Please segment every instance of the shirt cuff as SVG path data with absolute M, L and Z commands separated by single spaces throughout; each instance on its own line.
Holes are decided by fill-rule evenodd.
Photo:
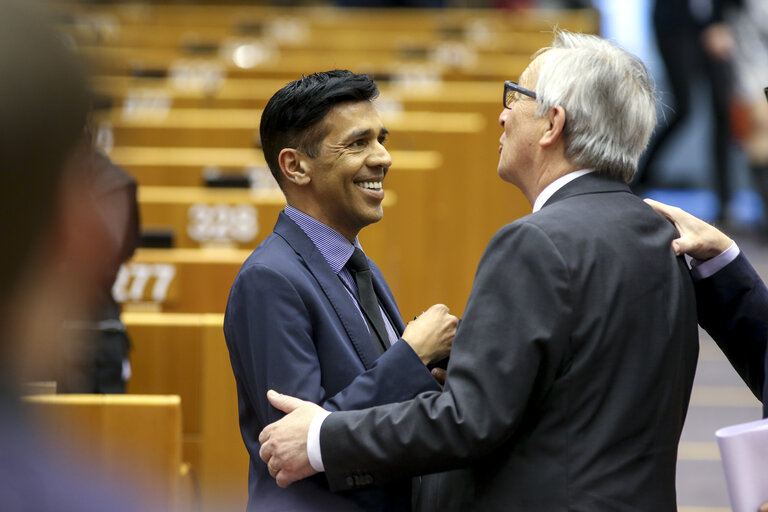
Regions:
M 730 247 L 718 255 L 708 260 L 701 261 L 695 259 L 691 259 L 692 274 L 695 280 L 699 280 L 707 278 L 713 275 L 733 261 L 739 255 L 740 249 L 734 241 Z
M 320 443 L 320 433 L 323 421 L 332 412 L 324 410 L 316 414 L 311 422 L 307 437 L 307 453 L 310 464 L 315 471 L 320 472 L 324 472 Z

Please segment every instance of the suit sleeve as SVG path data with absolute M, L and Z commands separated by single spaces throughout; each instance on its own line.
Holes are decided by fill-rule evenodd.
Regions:
M 266 267 L 256 265 L 241 274 L 233 285 L 230 308 L 225 323 L 225 330 L 231 347 L 240 363 L 235 370 L 238 381 L 254 406 L 262 426 L 279 419 L 284 414 L 270 406 L 266 398 L 266 391 L 271 389 L 317 403 L 330 411 L 361 408 L 408 399 L 423 391 L 440 389 L 419 358 L 406 342 L 396 343 L 377 360 L 368 371 L 363 371 L 344 389 L 330 396 L 323 387 L 321 378 L 323 370 L 313 337 L 314 325 L 312 306 L 286 277 Z M 350 343 L 345 339 L 340 339 L 339 344 Z
M 756 396 L 765 402 L 766 345 L 768 341 L 768 289 L 744 255 L 740 253 L 737 258 L 711 277 L 695 282 L 699 323 L 709 333 Z M 768 409 L 764 405 L 764 415 L 768 415 Z
M 444 393 L 424 393 L 412 401 L 360 411 L 335 413 L 325 419 L 320 434 L 321 450 L 328 480 L 333 490 L 352 489 L 360 483 L 378 485 L 403 476 L 443 471 L 468 465 L 514 438 L 517 428 L 525 419 L 527 409 L 549 389 L 563 360 L 568 344 L 572 311 L 572 302 L 568 271 L 563 258 L 555 246 L 538 227 L 519 221 L 502 229 L 490 243 L 480 263 L 465 314 L 454 342 Z

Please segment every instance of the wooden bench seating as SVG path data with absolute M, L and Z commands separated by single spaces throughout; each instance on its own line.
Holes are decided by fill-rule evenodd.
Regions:
M 527 204 L 520 194 L 499 180 L 493 163 L 482 170 L 468 159 L 458 167 L 436 165 L 443 157 L 427 152 L 422 159 L 425 165 L 403 169 L 397 164 L 400 160 L 397 152 L 392 153 L 394 165 L 386 179 L 385 188 L 397 196 L 397 205 L 386 207 L 384 221 L 366 228 L 360 236 L 366 250 L 382 269 L 395 293 L 404 315 L 408 316 L 435 302 L 445 302 L 457 312 L 462 311 L 470 290 L 475 268 L 485 246 L 497 229 L 517 216 L 527 213 Z M 247 221 L 255 217 L 258 222 L 257 237 L 232 244 L 239 247 L 252 248 L 270 232 L 283 201 L 281 194 L 274 190 L 272 198 L 245 190 L 198 189 L 188 190 L 159 187 L 141 187 L 139 192 L 143 226 L 148 227 L 174 226 L 179 247 L 202 245 L 190 237 L 188 228 L 193 222 L 205 224 L 204 233 L 216 228 L 216 223 L 231 227 L 233 232 L 242 233 L 233 222 Z M 187 148 L 171 151 L 165 148 L 144 148 L 165 155 L 192 153 L 192 158 L 170 158 L 176 163 L 197 162 L 197 167 L 166 167 L 164 175 L 194 174 L 199 180 L 201 160 L 194 158 L 197 148 Z M 217 308 L 207 310 L 196 304 L 193 309 L 174 302 L 176 295 L 171 287 L 170 302 L 162 305 L 163 311 L 221 311 L 226 297 L 225 291 L 217 292 Z M 136 173 L 134 165 L 144 151 L 135 153 L 135 160 L 120 158 L 131 153 L 116 148 L 112 158 Z M 258 206 L 255 215 L 231 208 L 244 201 L 252 204 L 267 201 L 273 206 Z M 138 302 L 148 302 L 152 287 L 148 285 Z M 132 272 L 147 272 L 142 261 L 138 268 L 128 267 Z M 193 204 L 202 204 L 195 209 L 195 216 L 190 220 L 189 213 Z M 456 151 L 463 151 L 465 146 L 458 139 L 455 144 Z M 216 205 L 222 203 L 230 206 L 217 213 Z M 236 269 L 224 281 L 228 287 Z M 217 245 L 210 238 L 203 245 Z M 203 287 L 196 288 L 197 293 L 205 293 Z
M 385 251 L 371 253 L 385 272 L 396 294 L 405 315 L 422 310 L 433 302 L 445 302 L 460 313 L 467 299 L 476 265 L 485 246 L 495 231 L 505 223 L 527 212 L 529 207 L 522 197 L 500 182 L 495 172 L 497 157 L 497 140 L 500 129 L 474 113 L 453 116 L 449 113 L 422 113 L 406 112 L 399 114 L 383 112 L 383 116 L 391 130 L 390 146 L 414 148 L 433 147 L 440 150 L 430 152 L 392 151 L 394 165 L 387 177 L 386 188 L 398 194 L 398 207 L 389 209 L 382 228 L 396 244 Z M 262 183 L 273 183 L 259 150 L 242 148 L 181 148 L 117 147 L 112 151 L 111 157 L 139 177 L 139 182 L 178 183 L 182 175 L 199 183 L 207 165 L 223 171 L 241 172 L 245 168 L 259 176 Z M 176 122 L 200 127 L 218 117 L 203 110 L 171 110 L 168 115 L 173 120 L 173 112 L 182 112 Z M 169 223 L 160 216 L 144 216 L 144 222 Z M 249 123 L 251 116 L 234 114 L 235 122 Z M 367 228 L 362 239 L 374 237 Z M 486 99 L 487 109 L 499 109 Z M 197 116 L 192 123 L 186 114 Z M 265 234 L 272 228 L 268 222 Z M 453 119 L 453 124 L 440 121 Z M 462 126 L 457 120 L 468 121 Z
M 132 259 L 122 266 L 113 288 L 113 294 L 118 302 L 123 303 L 124 311 L 207 312 L 224 312 L 230 287 L 242 263 L 251 251 L 244 249 L 138 249 Z
M 171 26 L 154 22 L 141 25 L 123 24 L 112 27 L 87 18 L 78 23 L 59 26 L 80 45 L 87 46 L 166 49 L 177 49 L 184 55 L 201 55 L 218 56 L 232 51 L 242 44 L 252 44 L 255 50 L 278 51 L 283 58 L 290 58 L 295 50 L 314 51 L 337 51 L 352 48 L 356 51 L 375 52 L 394 52 L 404 58 L 414 58 L 453 48 L 462 47 L 472 52 L 487 54 L 510 53 L 530 54 L 552 42 L 551 26 L 535 30 L 518 30 L 501 27 L 494 31 L 482 19 L 449 28 L 419 27 L 399 30 L 395 27 L 364 28 L 353 26 L 312 25 L 302 18 L 294 18 L 287 22 L 282 19 L 264 22 L 258 34 L 244 36 L 231 26 Z M 278 31 L 293 28 L 296 34 L 290 37 L 282 36 Z M 373 31 L 377 37 L 370 37 Z
M 175 394 L 181 397 L 183 420 L 183 459 L 188 461 L 199 484 L 202 510 L 217 511 L 244 510 L 247 499 L 248 456 L 239 431 L 236 390 L 222 328 L 223 314 L 126 313 L 122 317 L 132 341 L 131 361 L 132 377 L 128 384 L 128 393 L 152 394 Z
M 298 50 L 291 52 L 290 58 L 285 58 L 277 51 L 251 67 L 240 67 L 230 58 L 185 55 L 176 50 L 136 48 L 105 48 L 95 46 L 79 48 L 82 54 L 96 63 L 100 73 L 129 75 L 146 71 L 181 75 L 186 74 L 193 75 L 201 71 L 233 78 L 282 78 L 288 80 L 320 70 L 337 69 L 350 69 L 371 74 L 393 75 L 405 66 L 412 65 L 446 80 L 465 80 L 469 78 L 492 79 L 501 79 L 509 73 L 518 75 L 530 61 L 530 54 L 477 54 L 465 59 L 461 51 L 454 57 L 433 59 L 428 55 L 423 58 L 415 58 L 389 52 L 351 52 L 347 54 L 327 51 L 319 53 Z
M 483 181 L 475 179 L 476 169 L 492 174 L 498 158 L 495 148 L 485 137 L 485 119 L 476 113 L 413 112 L 385 113 L 381 116 L 391 132 L 386 146 L 393 149 L 432 150 L 440 153 L 442 164 L 431 171 L 413 170 L 403 166 L 398 154 L 393 154 L 393 165 L 385 183 L 386 189 L 398 195 L 398 211 L 387 210 L 387 223 L 395 234 L 398 246 L 408 248 L 407 255 L 397 256 L 398 247 L 393 247 L 387 255 L 399 259 L 400 264 L 392 265 L 379 261 L 389 272 L 387 277 L 396 282 L 395 269 L 399 269 L 401 283 L 414 283 L 417 289 L 429 289 L 459 309 L 466 300 L 466 284 L 458 291 L 434 273 L 444 271 L 449 275 L 458 270 L 471 276 L 479 254 L 471 253 L 482 248 L 496 225 L 486 230 L 477 225 L 468 225 L 474 205 L 460 201 L 463 196 L 487 197 L 499 184 L 494 180 L 487 183 L 492 190 L 472 192 Z M 165 224 L 175 226 L 177 247 L 189 247 L 216 242 L 215 238 L 227 238 L 237 247 L 253 247 L 262 240 L 255 233 L 268 234 L 282 205 L 281 193 L 277 193 L 279 203 L 266 216 L 263 205 L 257 209 L 254 200 L 262 201 L 251 193 L 240 191 L 226 198 L 218 191 L 218 198 L 204 199 L 211 192 L 167 191 L 162 198 L 155 190 L 152 194 L 140 192 L 143 224 L 148 227 Z M 115 145 L 142 142 L 168 143 L 215 141 L 248 144 L 257 128 L 260 111 L 200 109 L 172 109 L 164 118 L 156 120 L 150 115 L 126 119 L 122 116 L 112 116 Z M 246 172 L 260 173 L 258 181 L 263 184 L 275 185 L 264 166 Z M 441 254 L 440 260 L 424 271 L 434 253 Z M 425 307 L 415 295 L 413 304 L 419 311 Z M 112 156 L 116 162 L 125 164 L 119 153 Z M 428 283 L 422 281 L 431 275 L 435 276 Z M 465 242 L 456 245 L 457 238 Z
M 154 115 L 160 118 L 174 109 L 263 109 L 267 102 L 275 92 L 289 81 L 277 79 L 240 79 L 228 78 L 208 84 L 194 81 L 185 84 L 168 78 L 155 79 L 112 76 L 94 78 L 94 87 L 101 93 L 114 98 L 116 106 L 128 111 L 145 111 L 145 115 Z M 403 75 L 375 78 L 381 92 L 377 102 L 380 112 L 440 112 L 444 113 L 459 112 L 479 114 L 486 120 L 486 127 L 498 131 L 496 122 L 502 108 L 501 101 L 504 81 L 432 81 L 429 77 L 409 79 Z M 522 69 L 509 71 L 504 79 L 517 79 Z M 290 80 L 295 79 L 301 75 L 294 75 Z
M 173 188 L 142 187 L 139 193 L 141 213 L 146 217 L 145 228 L 156 222 L 173 230 L 182 242 L 189 236 L 190 227 L 199 228 L 200 218 L 190 219 L 190 211 L 194 205 L 202 205 L 214 211 L 214 222 L 216 207 L 223 205 L 233 207 L 249 205 L 255 208 L 258 227 L 253 240 L 246 243 L 234 239 L 227 242 L 195 244 L 206 248 L 138 249 L 132 259 L 122 266 L 113 288 L 113 297 L 123 305 L 124 311 L 153 311 L 191 313 L 223 313 L 232 283 L 240 267 L 255 246 L 272 231 L 277 216 L 285 205 L 280 192 L 261 193 L 242 190 L 197 189 L 189 187 Z M 401 281 L 397 265 L 398 245 L 392 241 L 395 218 L 372 225 L 359 237 L 366 251 L 384 270 L 393 289 Z M 390 194 L 385 201 L 385 218 L 396 209 L 389 206 L 396 204 L 396 194 Z M 223 224 L 238 223 L 238 219 L 224 219 Z M 191 239 L 187 245 L 195 245 Z
M 288 7 L 253 5 L 126 5 L 118 7 L 98 5 L 57 3 L 50 6 L 59 12 L 70 16 L 70 21 L 82 24 L 102 24 L 116 26 L 142 26 L 150 24 L 187 28 L 192 27 L 225 28 L 241 34 L 260 34 L 274 22 L 286 27 L 291 22 L 300 23 L 303 27 L 344 29 L 349 27 L 365 30 L 401 30 L 405 32 L 431 29 L 437 34 L 454 33 L 468 25 L 482 24 L 485 29 L 494 32 L 505 30 L 536 32 L 549 29 L 554 24 L 572 31 L 593 32 L 599 28 L 599 17 L 594 9 L 571 10 L 525 9 L 512 10 L 457 8 L 427 9 L 348 9 L 325 6 L 306 6 Z M 62 14 L 59 19 L 67 20 Z
M 101 61 L 103 72 L 138 73 L 144 71 L 194 74 L 195 67 L 204 66 L 231 77 L 292 78 L 301 73 L 342 67 L 381 74 L 396 74 L 402 65 L 413 65 L 446 79 L 490 77 L 497 79 L 504 73 L 519 73 L 530 54 L 549 43 L 554 26 L 582 32 L 597 32 L 599 27 L 598 11 L 455 9 L 378 9 L 290 8 L 230 6 L 149 6 L 116 8 L 70 6 L 69 13 L 61 16 L 63 29 L 77 41 L 84 54 Z
M 285 197 L 279 189 L 263 190 L 191 187 L 155 187 L 141 186 L 138 192 L 141 219 L 143 228 L 170 228 L 174 234 L 175 248 L 222 247 L 252 249 L 270 234 L 280 211 L 286 206 Z M 397 195 L 390 191 L 384 199 L 384 207 L 387 211 L 397 203 Z
M 258 137 L 258 132 L 262 109 L 175 108 L 165 109 L 143 109 L 129 110 L 118 108 L 96 118 L 99 123 L 110 123 L 114 146 L 209 147 L 251 148 Z M 476 142 L 472 137 L 483 132 L 486 126 L 487 119 L 478 113 L 466 112 L 404 111 L 395 112 L 386 110 L 379 115 L 390 132 L 386 148 L 397 150 L 450 150 L 453 145 L 446 134 L 460 134 L 470 148 Z
M 108 480 L 123 484 L 128 489 L 134 490 L 137 501 L 161 506 L 163 510 L 179 510 L 186 505 L 196 505 L 189 476 L 182 466 L 182 415 L 181 402 L 177 393 L 153 395 L 42 395 L 24 398 L 24 403 L 42 427 L 48 441 L 62 448 L 64 453 L 77 454 L 77 460 L 70 461 L 74 472 L 79 464 L 85 464 Z
M 155 186 L 204 186 L 207 179 L 223 174 L 238 175 L 249 175 L 255 187 L 262 188 L 274 186 L 274 179 L 266 165 L 261 150 L 250 148 L 150 147 L 116 147 L 110 152 L 110 157 L 129 171 L 137 180 L 140 185 Z M 439 170 L 443 163 L 443 156 L 438 151 L 391 151 L 395 170 L 409 173 Z

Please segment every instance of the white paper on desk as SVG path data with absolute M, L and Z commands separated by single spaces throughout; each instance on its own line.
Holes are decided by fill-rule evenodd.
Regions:
M 733 512 L 756 512 L 761 504 L 768 499 L 768 419 L 725 427 L 717 430 L 715 434 L 717 438 L 729 493 L 731 505 Z

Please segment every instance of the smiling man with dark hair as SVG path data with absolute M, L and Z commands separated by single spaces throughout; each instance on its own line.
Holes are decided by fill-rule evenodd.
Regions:
M 268 466 L 258 458 L 260 429 L 282 415 L 266 401 L 266 391 L 271 388 L 299 396 L 331 410 L 347 410 L 406 400 L 424 391 L 441 389 L 425 364 L 443 359 L 449 351 L 457 321 L 443 305 L 435 305 L 406 327 L 380 269 L 364 255 L 357 236 L 361 229 L 382 219 L 383 183 L 392 161 L 384 145 L 387 132 L 372 102 L 379 90 L 367 76 L 339 70 L 307 76 L 287 85 L 273 96 L 263 112 L 260 131 L 265 157 L 288 202 L 280 216 L 271 235 L 261 243 L 243 265 L 233 285 L 226 311 L 224 328 L 238 391 L 241 430 L 250 458 L 248 510 L 279 511 L 409 510 L 411 482 L 406 478 L 378 488 L 333 495 L 322 478 L 311 479 L 289 489 L 280 489 L 270 476 Z

